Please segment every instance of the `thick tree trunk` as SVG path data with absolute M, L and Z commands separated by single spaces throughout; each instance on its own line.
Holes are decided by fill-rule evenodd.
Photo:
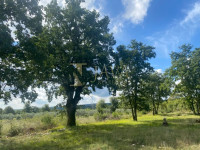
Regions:
M 135 103 L 134 106 L 134 121 L 137 121 L 137 103 Z
M 134 113 L 134 110 L 132 106 L 131 107 L 133 121 L 135 117 Z
M 155 108 L 153 106 L 153 115 L 155 115 Z
M 135 94 L 134 97 L 134 115 L 135 113 L 134 121 L 137 121 L 137 108 L 138 94 L 137 96 L 138 92 L 137 88 L 138 90 L 138 87 L 137 83 L 138 83 L 136 80 L 134 94 Z
M 192 110 L 194 115 L 196 115 L 196 113 L 193 100 L 192 99 L 191 106 L 191 110 Z
M 158 113 L 160 102 L 158 102 L 156 109 L 156 114 L 158 114 Z
M 83 87 L 79 87 L 73 88 L 75 87 L 66 86 L 64 85 L 66 92 L 67 98 L 68 96 L 66 107 L 67 122 L 67 126 L 76 126 L 76 115 L 75 117 L 76 112 L 76 108 L 78 103 L 81 98 L 80 96 L 82 91 Z
M 134 110 L 131 98 L 129 96 L 129 101 L 131 108 L 132 115 L 133 121 L 135 117 Z
M 153 109 L 153 115 L 155 115 L 156 108 L 155 107 L 155 103 L 152 97 Z
M 157 115 L 158 113 L 158 111 L 156 107 L 155 109 L 155 113 L 153 114 Z
M 157 115 L 158 114 L 158 110 L 159 106 L 156 107 L 156 103 L 153 107 L 153 115 Z
M 68 104 L 66 105 L 67 113 L 67 126 L 76 126 L 76 115 L 75 117 L 76 111 L 76 103 L 75 105 L 73 104 Z
M 197 101 L 196 104 L 196 111 L 198 116 L 200 113 L 199 108 L 200 110 L 199 105 L 199 101 Z
M 137 94 L 136 92 L 134 100 L 134 105 L 133 103 L 134 107 L 134 121 L 137 121 Z
M 136 109 L 135 104 L 133 104 L 132 100 L 129 96 L 129 101 L 131 108 L 132 115 L 133 121 L 137 121 L 137 113 Z
M 153 115 L 157 115 L 158 114 L 159 102 L 156 104 L 155 100 L 152 98 L 153 110 Z

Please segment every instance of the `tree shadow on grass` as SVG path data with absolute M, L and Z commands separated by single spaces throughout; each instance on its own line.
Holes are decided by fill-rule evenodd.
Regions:
M 81 149 L 85 150 L 90 149 L 100 149 L 127 150 L 140 149 L 147 148 L 147 149 L 163 147 L 174 148 L 174 149 L 178 148 L 180 149 L 186 147 L 190 145 L 196 145 L 200 144 L 200 124 L 193 124 L 193 121 L 191 124 L 187 123 L 192 121 L 190 120 L 196 120 L 193 118 L 185 119 L 168 119 L 169 124 L 170 125 L 166 127 L 162 126 L 162 120 L 148 121 L 143 121 L 136 124 L 116 123 L 94 124 L 82 125 L 77 127 L 71 128 L 66 129 L 66 131 L 62 132 L 57 131 L 43 137 L 39 137 L 34 140 L 26 139 L 25 138 L 26 142 L 22 144 L 15 140 L 5 140 L 1 141 L 0 149 L 5 150 L 9 149 L 19 150 L 17 149 L 28 150 L 36 149 L 43 150 L 66 150 Z

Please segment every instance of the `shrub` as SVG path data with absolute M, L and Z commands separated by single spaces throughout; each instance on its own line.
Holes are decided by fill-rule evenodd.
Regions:
M 32 112 L 35 113 L 41 112 L 40 111 L 40 109 L 38 107 L 34 106 L 32 108 Z
M 110 110 L 111 113 L 116 111 L 116 110 L 118 107 L 118 99 L 117 99 L 114 97 L 113 96 L 110 100 L 111 105 Z
M 8 136 L 12 137 L 15 136 L 19 135 L 22 131 L 22 129 L 16 126 L 11 123 L 11 126 L 8 132 Z
M 96 120 L 101 121 L 106 119 L 107 117 L 108 119 L 108 115 L 104 113 L 103 114 L 98 112 L 94 114 L 95 121 Z
M 112 115 L 112 119 L 120 119 L 120 117 L 119 113 L 115 112 L 113 112 Z
M 141 113 L 144 115 L 148 113 L 146 110 L 142 110 Z
M 93 116 L 96 111 L 97 110 L 87 109 L 78 109 L 76 113 L 76 115 L 82 117 L 86 117 Z
M 96 104 L 96 108 L 98 112 L 99 113 L 103 114 L 103 110 L 106 106 L 105 101 L 103 99 L 101 100 Z
M 3 126 L 1 122 L 0 123 L 0 137 L 2 134 L 2 130 Z
M 29 101 L 25 103 L 23 111 L 27 113 L 31 113 L 32 109 L 30 101 Z
M 48 111 L 50 111 L 50 108 L 48 104 L 45 104 L 42 108 L 42 110 L 43 112 Z
M 4 114 L 9 114 L 10 113 L 15 114 L 15 113 L 14 109 L 10 106 L 7 106 L 4 110 Z
M 55 124 L 53 120 L 53 116 L 52 118 L 50 115 L 46 115 L 42 117 L 41 122 L 46 126 L 44 127 L 51 128 L 55 125 Z

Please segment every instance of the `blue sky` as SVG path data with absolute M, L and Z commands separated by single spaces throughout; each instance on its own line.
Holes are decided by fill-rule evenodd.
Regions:
M 178 47 L 184 44 L 190 43 L 195 47 L 200 47 L 200 0 L 85 0 L 86 2 L 81 6 L 91 10 L 96 9 L 102 16 L 109 16 L 111 22 L 109 26 L 111 33 L 112 31 L 117 42 L 115 47 L 121 44 L 128 45 L 132 39 L 136 39 L 136 40 L 148 45 L 154 46 L 157 54 L 156 58 L 151 60 L 152 66 L 159 72 L 164 72 L 170 65 L 171 60 L 169 54 L 173 51 L 178 51 Z M 88 103 L 94 103 L 103 97 L 107 102 L 110 96 L 106 88 L 102 89 L 103 90 L 98 90 L 94 93 L 89 96 L 84 97 L 84 99 L 80 102 L 81 104 Z M 39 107 L 47 103 L 47 99 L 45 93 L 43 89 L 38 89 L 39 95 L 38 100 L 32 104 Z M 23 104 L 21 104 L 21 99 L 15 99 L 9 104 L 15 108 L 23 108 Z M 49 105 L 52 106 L 62 101 L 62 98 L 58 99 L 53 99 L 55 100 Z M 41 0 L 40 4 L 46 5 L 51 0 Z M 64 6 L 65 4 L 64 0 L 58 0 L 59 6 Z M 0 102 L 1 106 L 4 108 L 3 102 Z

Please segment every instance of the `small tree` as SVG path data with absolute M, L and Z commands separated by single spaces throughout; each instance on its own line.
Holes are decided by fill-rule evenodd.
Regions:
M 23 111 L 24 109 L 24 112 L 29 113 L 31 113 L 32 109 L 30 102 L 29 101 L 25 103 L 24 107 Z
M 10 113 L 15 114 L 15 113 L 14 109 L 10 106 L 7 106 L 4 110 L 4 114 L 9 114 Z
M 101 99 L 96 105 L 96 108 L 98 112 L 99 113 L 103 114 L 103 109 L 106 107 L 105 100 Z
M 123 45 L 119 46 L 117 49 L 118 53 L 119 65 L 121 73 L 118 76 L 118 80 L 117 84 L 118 84 L 120 90 L 122 91 L 121 96 L 123 97 L 122 100 L 124 100 L 130 107 L 132 112 L 133 120 L 137 122 L 137 115 L 138 105 L 141 101 L 143 99 L 142 96 L 141 91 L 143 90 L 142 87 L 142 82 L 146 80 L 149 74 L 153 69 L 149 61 L 150 59 L 155 57 L 154 47 L 148 46 L 143 44 L 143 43 L 132 40 L 130 45 L 127 47 Z
M 118 103 L 119 105 L 118 99 L 114 97 L 111 97 L 110 100 L 111 105 L 110 109 L 111 113 L 116 111 L 117 107 L 118 109 Z
M 3 112 L 3 109 L 1 107 L 0 109 L 0 114 L 4 113 Z
M 151 73 L 148 78 L 143 84 L 144 87 L 143 94 L 146 100 L 149 100 L 149 102 L 151 106 L 153 111 L 153 115 L 158 114 L 159 107 L 163 100 L 167 98 L 168 95 L 169 97 L 170 91 L 170 86 L 167 86 L 167 78 L 162 74 L 155 72 L 153 73 Z
M 32 108 L 32 112 L 37 113 L 41 110 L 37 107 L 35 106 L 34 106 Z
M 48 111 L 50 111 L 50 108 L 48 104 L 45 104 L 42 108 L 42 110 L 43 112 Z

